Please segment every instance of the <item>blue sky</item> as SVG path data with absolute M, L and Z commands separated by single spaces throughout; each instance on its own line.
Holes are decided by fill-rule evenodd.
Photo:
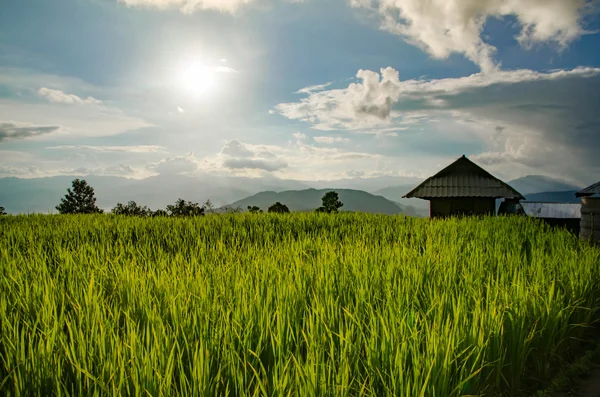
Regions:
M 510 179 L 530 174 L 549 175 L 583 184 L 595 182 L 600 170 L 600 41 L 598 13 L 591 2 L 577 0 L 303 0 L 3 0 L 0 15 L 0 176 L 26 177 L 95 174 L 142 178 L 158 174 L 267 176 L 304 180 L 389 176 L 427 177 L 464 153 L 499 177 Z

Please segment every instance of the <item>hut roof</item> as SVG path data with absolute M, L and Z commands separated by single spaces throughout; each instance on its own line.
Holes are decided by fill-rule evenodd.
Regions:
M 403 197 L 429 199 L 433 198 L 466 197 L 497 198 L 512 198 L 525 199 L 520 193 L 505 183 L 496 178 L 480 167 L 471 161 L 463 155 L 463 156 L 422 183 Z
M 581 190 L 576 193 L 576 197 L 584 197 L 591 196 L 595 194 L 600 194 L 600 182 L 595 183 Z

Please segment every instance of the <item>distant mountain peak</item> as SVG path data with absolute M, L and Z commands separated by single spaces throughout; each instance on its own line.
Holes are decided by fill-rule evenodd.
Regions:
M 541 175 L 529 175 L 506 182 L 512 187 L 524 195 L 547 192 L 552 192 L 576 190 L 580 189 L 581 187 L 572 182 L 557 178 Z
M 265 211 L 275 202 L 279 202 L 286 205 L 292 211 L 310 211 L 320 207 L 322 203 L 321 199 L 326 192 L 335 191 L 339 194 L 340 201 L 344 204 L 340 211 L 364 212 L 369 213 L 381 213 L 390 215 L 404 213 L 401 206 L 381 196 L 374 195 L 364 191 L 352 189 L 340 189 L 328 188 L 320 189 L 310 188 L 302 190 L 290 190 L 279 192 L 261 192 L 237 201 L 225 207 L 237 208 L 238 206 L 244 210 L 249 206 L 256 206 Z

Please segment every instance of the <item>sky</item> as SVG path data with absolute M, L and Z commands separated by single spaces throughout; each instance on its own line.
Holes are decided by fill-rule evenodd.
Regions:
M 600 9 L 599 1 L 571 0 L 2 0 L 0 7 L 0 175 L 26 178 L 62 175 L 111 175 L 138 179 L 160 174 L 266 177 L 307 181 L 382 177 L 428 177 L 464 154 L 498 177 L 509 180 L 527 175 L 546 175 L 586 185 L 597 181 L 600 170 Z

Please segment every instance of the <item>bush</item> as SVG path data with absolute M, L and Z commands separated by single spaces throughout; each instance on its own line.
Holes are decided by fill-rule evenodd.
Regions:
M 112 213 L 118 215 L 137 216 L 141 216 L 143 217 L 152 215 L 152 211 L 146 206 L 140 206 L 134 201 L 129 201 L 127 206 L 122 205 L 124 204 L 119 203 L 113 208 Z
M 281 202 L 276 202 L 276 203 L 272 205 L 268 208 L 268 212 L 271 213 L 288 213 L 290 212 L 289 208 L 285 205 L 280 203 Z
M 175 205 L 167 205 L 167 211 L 170 216 L 204 216 L 205 207 L 198 204 L 190 201 L 186 201 L 180 198 L 176 201 Z

